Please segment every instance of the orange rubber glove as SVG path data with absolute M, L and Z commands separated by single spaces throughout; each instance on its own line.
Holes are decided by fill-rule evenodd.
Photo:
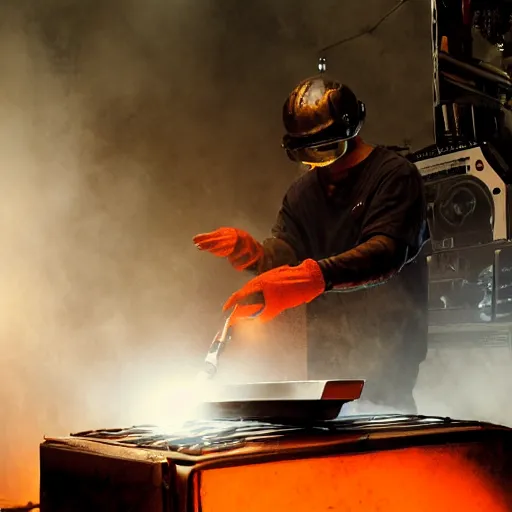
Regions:
M 235 228 L 227 227 L 223 227 L 211 232 L 197 235 L 192 239 L 198 249 L 209 252 L 219 257 L 226 257 L 234 268 L 241 271 L 246 269 L 256 264 L 264 255 L 264 251 L 263 246 L 252 237 L 249 233 Z
M 282 266 L 266 272 L 254 278 L 230 297 L 224 305 L 223 310 L 227 311 L 237 305 L 232 318 L 233 323 L 240 319 L 251 317 L 256 317 L 263 322 L 271 320 L 285 310 L 296 307 L 311 301 L 320 295 L 325 291 L 325 283 L 322 272 L 317 262 L 311 259 L 307 259 L 297 266 Z M 260 304 L 255 304 L 254 298 L 260 298 Z

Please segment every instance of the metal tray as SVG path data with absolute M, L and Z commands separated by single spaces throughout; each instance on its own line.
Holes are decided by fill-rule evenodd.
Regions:
M 319 421 L 335 419 L 339 414 L 344 404 L 360 398 L 364 385 L 364 380 L 333 380 L 329 381 L 304 381 L 270 382 L 224 386 L 217 389 L 198 408 L 198 416 L 206 419 L 241 419 L 273 422 L 288 421 Z

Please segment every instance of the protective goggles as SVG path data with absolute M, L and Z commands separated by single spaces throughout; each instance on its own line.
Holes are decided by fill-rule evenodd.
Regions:
M 343 156 L 347 152 L 348 146 L 348 141 L 341 141 L 316 147 L 297 148 L 293 150 L 289 149 L 286 149 L 287 155 L 291 160 L 315 167 L 321 167 L 330 165 L 335 161 Z
M 324 132 L 310 136 L 302 137 L 293 137 L 289 135 L 284 135 L 282 146 L 291 160 L 315 167 L 321 167 L 331 165 L 332 163 L 346 154 L 348 149 L 348 141 L 352 139 L 358 135 L 363 124 L 364 118 L 358 124 L 352 132 L 341 135 L 337 135 L 332 134 L 331 137 L 326 137 Z

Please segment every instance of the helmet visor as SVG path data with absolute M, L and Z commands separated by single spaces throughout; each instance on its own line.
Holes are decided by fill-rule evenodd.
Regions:
M 340 158 L 347 152 L 348 144 L 346 140 L 315 147 L 307 147 L 292 149 L 288 149 L 287 154 L 291 160 L 315 167 L 323 167 L 328 166 Z

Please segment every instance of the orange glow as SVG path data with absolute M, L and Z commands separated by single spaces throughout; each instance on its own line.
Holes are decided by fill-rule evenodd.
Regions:
M 446 53 L 449 53 L 449 48 L 448 39 L 446 36 L 442 36 L 441 40 L 440 49 L 442 51 Z
M 9 460 L 9 465 L 4 465 L 0 471 L 0 511 L 2 507 L 12 507 L 26 504 L 30 501 L 37 503 L 39 500 L 39 480 L 38 453 L 38 445 L 37 442 L 32 447 L 17 447 L 17 451 L 16 456 Z
M 459 446 L 412 448 L 392 451 L 260 464 L 202 471 L 200 492 L 202 512 L 289 512 L 349 511 L 354 512 L 431 512 L 435 511 L 466 512 L 506 512 L 510 510 L 506 503 L 512 497 L 504 495 L 511 490 L 501 489 L 483 469 L 465 457 L 466 449 Z

